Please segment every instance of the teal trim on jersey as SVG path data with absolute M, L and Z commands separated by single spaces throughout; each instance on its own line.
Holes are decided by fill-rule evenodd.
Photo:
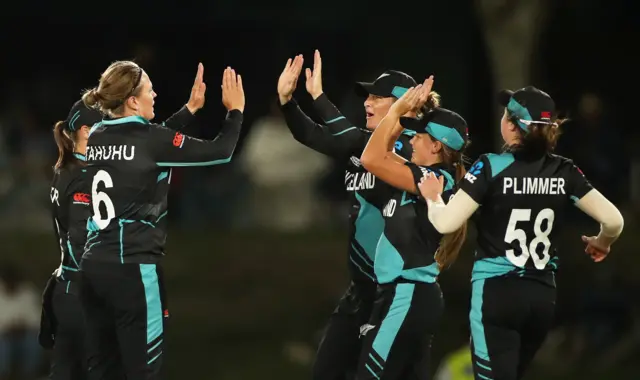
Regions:
M 163 313 L 161 301 L 159 281 L 155 264 L 140 264 L 140 269 L 141 277 L 144 287 L 146 301 L 147 327 L 147 344 L 151 344 L 152 342 L 163 334 Z
M 400 87 L 401 86 L 396 86 L 392 89 L 391 93 L 393 97 L 399 98 L 403 96 L 408 90 L 408 88 Z
M 74 157 L 79 160 L 84 161 L 86 161 L 86 157 L 82 154 L 76 152 L 72 154 L 74 155 Z
M 579 198 L 573 195 L 572 194 L 569 198 L 575 203 L 577 203 L 579 200 Z
M 440 172 L 445 178 L 446 179 L 446 183 L 444 189 L 444 191 L 447 191 L 452 189 L 455 184 L 455 181 L 452 175 L 446 171 L 441 169 Z
M 435 262 L 427 266 L 419 267 L 403 270 L 401 274 L 401 277 L 407 280 L 413 281 L 417 281 L 427 283 L 435 283 L 436 279 L 439 274 L 439 268 L 437 262 Z
M 124 234 L 124 224 L 127 223 L 132 223 L 135 221 L 131 220 L 123 219 L 119 219 L 119 229 L 120 249 L 120 261 L 123 265 L 124 263 L 124 256 L 123 258 L 124 252 L 123 236 Z
M 79 265 L 74 256 L 73 250 L 71 244 L 69 240 L 67 240 L 67 246 L 69 254 L 69 255 L 77 267 L 79 268 Z
M 396 285 L 395 294 L 393 300 L 389 309 L 381 323 L 378 331 L 372 345 L 373 350 L 386 362 L 391 348 L 411 306 L 412 301 L 415 288 L 415 284 L 403 283 Z
M 404 269 L 404 260 L 399 252 L 388 239 L 384 233 L 380 237 L 377 247 L 374 265 L 374 271 L 379 284 L 391 283 L 400 277 L 407 280 L 428 283 L 434 283 L 439 273 L 438 265 L 435 262 L 427 266 L 419 267 L 408 269 Z
M 373 267 L 372 262 L 373 261 L 369 258 L 365 257 L 367 255 L 363 255 L 360 251 L 355 245 L 356 244 L 351 243 L 351 246 L 352 248 L 356 253 L 363 261 L 366 264 L 371 267 Z
M 166 211 L 164 212 L 160 215 L 156 221 L 157 224 L 161 219 L 167 215 L 168 211 Z
M 104 125 L 116 125 L 128 123 L 133 123 L 150 124 L 150 122 L 146 119 L 140 116 L 127 116 L 129 117 L 125 117 L 107 120 L 103 120 L 101 123 Z
M 354 260 L 352 256 L 349 256 L 349 259 L 362 273 L 373 281 L 375 282 L 375 278 L 374 278 L 369 274 Z
M 72 117 L 69 122 L 69 128 L 71 131 L 75 131 L 74 123 L 79 119 L 80 115 L 80 111 L 78 110 Z
M 223 164 L 230 162 L 233 154 L 227 158 L 223 159 L 216 160 L 203 162 L 183 163 L 169 162 L 157 162 L 156 165 L 162 167 L 192 167 L 211 166 Z
M 93 232 L 97 232 L 100 230 L 98 226 L 92 218 L 87 219 L 87 223 L 86 228 L 89 233 Z
M 530 121 L 534 120 L 533 119 L 530 114 L 527 108 L 523 106 L 519 103 L 512 97 L 507 105 L 507 110 L 519 119 Z M 519 127 L 528 133 L 528 126 L 522 122 L 518 121 Z
M 403 206 L 408 204 L 415 203 L 415 199 L 411 198 L 408 198 L 407 200 L 407 193 L 408 192 L 404 191 L 401 199 L 400 206 Z
M 328 121 L 326 121 L 326 124 L 331 124 L 337 122 L 337 121 L 345 119 L 345 117 L 344 116 L 340 116 L 338 117 L 337 117 Z M 349 128 L 352 129 L 354 128 Z
M 495 154 L 490 153 L 486 155 L 490 165 L 491 169 L 492 177 L 495 177 L 503 171 L 515 161 L 515 159 L 511 153 Z
M 404 262 L 400 254 L 394 246 L 393 246 L 384 233 L 380 237 L 377 246 L 374 264 L 374 271 L 379 284 L 383 284 L 390 283 L 397 279 L 402 271 L 404 266 Z
M 472 271 L 472 281 L 481 280 L 502 276 L 518 268 L 511 263 L 506 257 L 502 256 L 501 257 L 487 258 L 475 261 Z
M 490 363 L 490 360 L 486 342 L 484 327 L 482 317 L 483 319 L 483 311 L 482 313 L 485 280 L 480 280 L 472 282 L 472 290 L 471 309 L 469 314 L 472 340 L 473 342 L 474 354 L 478 357 Z
M 356 130 L 358 128 L 354 127 L 349 127 L 351 128 L 348 128 L 342 131 L 338 132 L 334 134 L 331 135 L 333 136 L 338 136 L 348 132 L 352 130 Z
M 74 272 L 78 272 L 79 270 L 79 269 L 66 266 L 62 265 L 61 266 L 63 270 L 66 270 Z
M 438 123 L 433 122 L 429 122 L 426 127 L 426 132 L 437 140 L 452 149 L 458 151 L 462 149 L 464 145 L 465 141 L 458 131 L 454 128 L 449 127 Z
M 168 171 L 164 171 L 160 173 L 157 178 L 157 182 L 159 182 L 168 177 L 169 172 Z
M 380 210 L 367 201 L 357 192 L 354 192 L 355 196 L 360 205 L 360 208 L 358 216 L 355 222 L 355 239 L 365 252 L 371 261 L 375 262 L 376 250 L 378 243 L 378 241 L 384 230 L 385 223 Z
M 95 130 L 99 128 L 102 124 L 102 122 L 97 122 L 99 123 L 95 123 L 91 128 L 88 134 L 88 137 L 90 137 Z

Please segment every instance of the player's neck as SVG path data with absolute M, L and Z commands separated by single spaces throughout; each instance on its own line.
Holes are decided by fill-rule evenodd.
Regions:
M 78 153 L 82 155 L 86 155 L 86 150 L 87 142 L 85 141 L 81 141 L 75 143 L 74 153 Z
M 431 157 L 420 160 L 420 162 L 413 162 L 416 164 L 420 166 L 431 166 L 436 165 L 442 163 L 442 159 L 439 157 Z

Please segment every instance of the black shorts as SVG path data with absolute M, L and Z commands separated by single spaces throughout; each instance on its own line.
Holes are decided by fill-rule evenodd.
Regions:
M 79 282 L 64 281 L 55 284 L 53 292 L 52 303 L 53 314 L 57 323 L 54 341 L 50 380 L 87 380 L 87 359 L 85 353 L 85 323 L 79 298 L 80 286 Z
M 339 302 L 328 322 L 318 349 L 313 367 L 312 380 L 350 380 L 354 378 L 362 345 L 360 337 L 360 330 L 370 319 L 376 292 L 376 284 L 372 282 L 362 282 L 356 283 L 352 282 Z
M 168 316 L 161 268 L 155 264 L 124 264 L 86 260 L 82 262 L 83 279 L 81 297 L 82 304 L 86 318 L 89 361 L 89 379 L 116 379 L 125 377 L 129 380 L 141 380 L 160 379 L 164 352 L 164 334 L 165 316 Z
M 472 340 L 473 363 L 475 379 L 510 380 L 520 379 L 544 340 L 554 321 L 556 292 L 555 288 L 538 281 L 515 277 L 498 277 L 473 281 L 470 320 Z
M 400 283 L 380 285 L 371 318 L 368 325 L 362 331 L 364 337 L 363 347 L 358 365 L 357 380 L 421 380 L 430 378 L 429 362 L 430 358 L 431 341 L 443 314 L 444 304 L 441 290 L 437 283 Z

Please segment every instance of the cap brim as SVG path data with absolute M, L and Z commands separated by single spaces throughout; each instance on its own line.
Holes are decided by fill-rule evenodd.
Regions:
M 506 107 L 508 104 L 514 92 L 510 90 L 504 89 L 499 92 L 497 97 L 498 103 L 502 106 Z
M 422 120 L 410 117 L 400 117 L 400 123 L 401 125 L 404 129 L 413 131 L 417 133 L 427 133 L 426 130 L 426 125 L 424 120 Z
M 371 95 L 382 96 L 388 96 L 384 94 L 381 94 L 379 90 L 378 92 L 374 84 L 375 83 L 363 82 L 356 82 L 355 87 L 355 91 L 358 96 L 366 98 L 367 97 L 371 94 Z

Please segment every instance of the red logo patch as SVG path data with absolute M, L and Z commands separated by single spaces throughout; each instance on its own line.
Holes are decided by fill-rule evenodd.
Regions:
M 184 135 L 177 131 L 173 139 L 173 145 L 176 147 L 181 147 L 184 139 Z
M 90 195 L 85 193 L 75 193 L 73 196 L 73 201 L 79 203 L 90 203 Z
M 544 119 L 550 119 L 551 117 L 551 112 L 541 112 L 541 118 Z

